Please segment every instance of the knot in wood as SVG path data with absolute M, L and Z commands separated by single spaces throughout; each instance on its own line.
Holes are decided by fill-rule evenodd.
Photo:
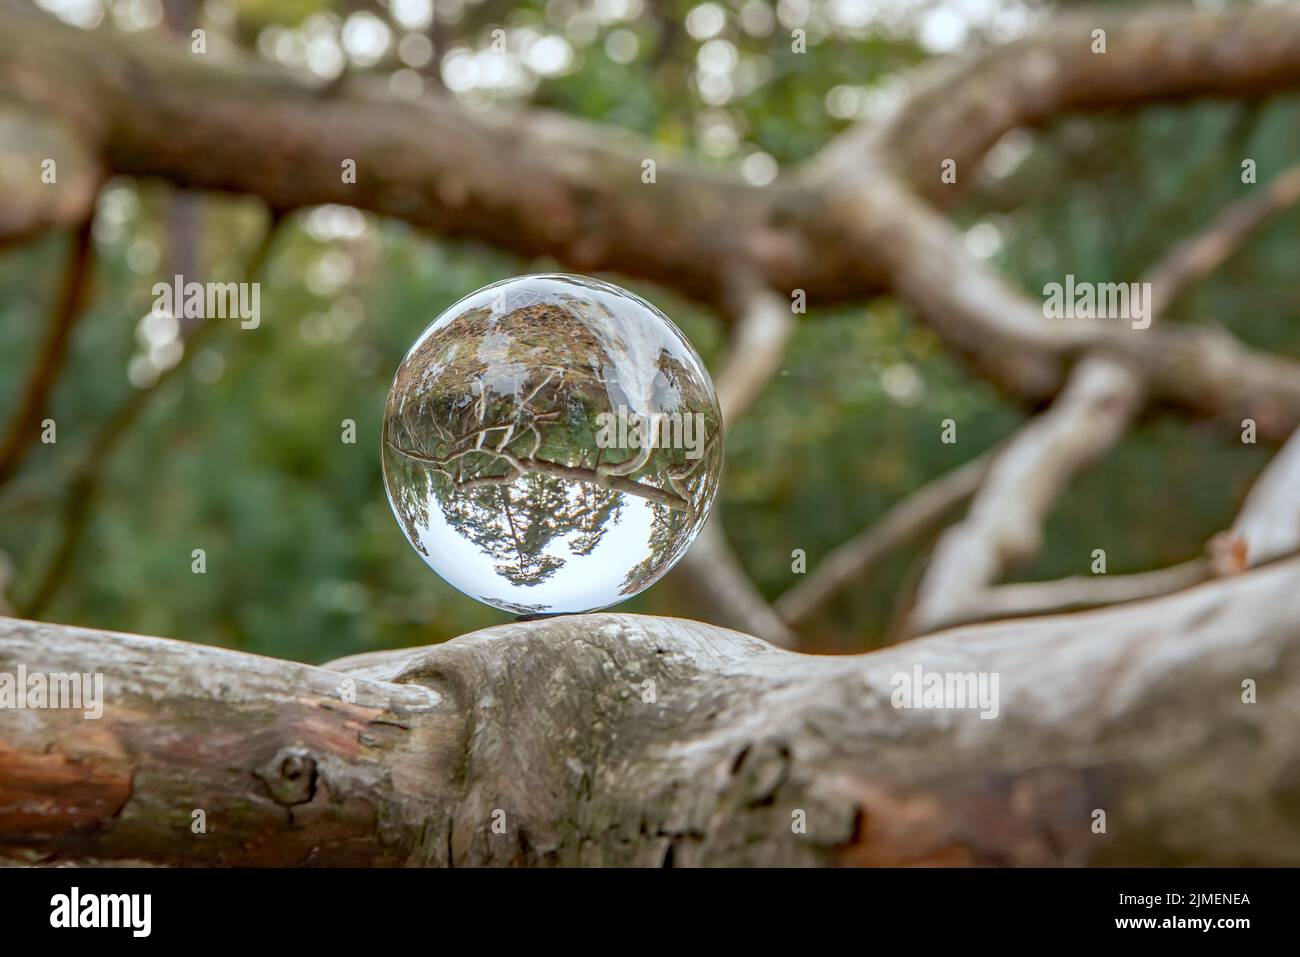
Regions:
M 257 770 L 256 775 L 266 786 L 272 797 L 279 803 L 287 806 L 305 803 L 311 800 L 315 792 L 317 776 L 316 761 L 306 749 L 299 747 L 285 747 Z

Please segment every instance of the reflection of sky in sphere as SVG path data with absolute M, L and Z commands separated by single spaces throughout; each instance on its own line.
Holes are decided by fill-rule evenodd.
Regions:
M 420 527 L 420 539 L 430 557 L 425 561 L 451 585 L 469 596 L 495 605 L 546 606 L 537 610 L 583 611 L 609 606 L 625 598 L 621 591 L 628 568 L 644 559 L 651 530 L 654 507 L 644 500 L 625 495 L 621 497 L 621 510 L 611 517 L 599 544 L 587 555 L 576 561 L 568 545 L 579 535 L 577 531 L 549 542 L 543 553 L 564 561 L 564 566 L 538 585 L 516 585 L 497 574 L 495 559 L 449 525 L 440 507 L 429 509 L 429 523 Z M 567 486 L 570 503 L 576 505 L 583 494 L 579 485 Z M 505 531 L 506 521 L 502 515 L 496 522 Z

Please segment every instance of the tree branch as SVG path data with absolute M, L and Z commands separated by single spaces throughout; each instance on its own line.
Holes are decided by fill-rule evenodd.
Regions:
M 857 157 L 858 177 L 838 182 L 817 162 L 761 189 L 667 156 L 650 143 L 544 111 L 478 114 L 440 96 L 409 104 L 383 95 L 361 79 L 339 91 L 249 58 L 198 57 L 153 37 L 85 33 L 5 2 L 0 12 L 0 87 L 67 122 L 102 149 L 115 173 L 162 177 L 185 187 L 253 193 L 282 209 L 336 202 L 398 217 L 446 236 L 479 238 L 527 257 L 548 256 L 582 271 L 606 270 L 650 279 L 717 306 L 728 297 L 727 278 L 747 270 L 780 295 L 803 288 L 810 302 L 843 301 L 892 290 L 973 367 L 1019 399 L 1039 404 L 1059 390 L 1066 363 L 1083 352 L 1105 349 L 1143 367 L 1153 398 L 1200 413 L 1256 418 L 1264 435 L 1281 438 L 1300 424 L 1300 368 L 1292 362 L 1255 353 L 1223 338 L 1174 329 L 1132 336 L 1097 323 L 1048 324 L 1035 307 L 967 254 L 950 223 L 910 192 L 890 156 Z M 1115 20 L 1109 42 L 1135 70 L 1110 71 L 1108 55 L 1073 58 L 1068 89 L 1086 89 L 1086 63 L 1108 82 L 1116 106 L 1197 94 L 1256 95 L 1300 84 L 1300 12 L 1289 4 L 1215 14 L 1181 10 L 1163 17 L 1155 40 L 1147 20 Z M 1027 41 L 990 54 L 990 62 L 1044 64 L 1043 50 Z M 1095 100 L 1063 95 L 1045 100 L 1063 110 L 1095 106 Z M 1213 55 L 1213 67 L 1186 58 L 1185 48 Z M 654 183 L 641 182 L 646 159 L 657 161 Z M 1003 124 L 1040 119 L 1009 111 Z M 341 174 L 348 161 L 356 164 L 356 182 Z
M 80 710 L 0 711 L 0 855 L 28 859 L 123 859 L 176 864 L 298 864 L 373 865 L 400 864 L 419 854 L 427 814 L 439 806 L 445 773 L 455 762 L 456 718 L 445 697 L 427 686 L 372 681 L 314 668 L 199 645 L 4 619 L 0 621 L 0 674 L 101 674 L 106 691 L 101 720 L 85 720 L 85 697 Z M 199 811 L 208 833 L 193 833 Z
M 1282 172 L 1261 189 L 1254 189 L 1244 198 L 1232 204 L 1205 229 L 1190 239 L 1177 245 L 1158 263 L 1148 271 L 1146 278 L 1152 285 L 1150 308 L 1154 315 L 1161 315 L 1180 294 L 1206 277 L 1240 249 L 1270 218 L 1300 202 L 1300 165 L 1295 165 Z
M 1231 528 L 1213 537 L 1206 545 L 1205 555 L 1169 568 L 1124 575 L 1075 576 L 1051 581 L 1019 583 L 982 588 L 959 609 L 940 621 L 941 625 L 1047 614 L 1117 604 L 1156 597 L 1193 586 L 1217 576 L 1231 575 L 1256 566 L 1292 556 L 1300 550 L 1300 432 L 1296 433 L 1256 480 Z
M 1211 563 L 1203 557 L 1172 566 L 1151 571 L 1119 575 L 1075 576 L 1048 581 L 1006 584 L 984 589 L 963 618 L 963 622 L 1003 620 L 1101 607 L 1163 596 L 1209 580 L 1213 575 Z
M 894 549 L 935 532 L 954 508 L 974 493 L 987 474 L 993 459 L 992 454 L 985 454 L 930 482 L 913 492 L 865 529 L 832 551 L 816 565 L 807 576 L 776 599 L 775 609 L 785 624 L 795 627 L 805 622 L 837 592 L 855 583 L 865 580 L 873 569 Z
M 719 511 L 715 511 L 685 556 L 672 581 L 682 584 L 712 621 L 762 638 L 781 648 L 798 648 L 799 637 L 783 622 L 751 580 L 728 542 Z M 738 316 L 725 363 L 717 378 L 717 392 L 725 426 L 732 428 L 780 368 L 786 345 L 796 323 L 790 305 L 744 274 L 732 278 L 730 306 Z
M 955 622 L 1005 617 L 1020 610 L 1030 614 L 1057 607 L 1082 607 L 1155 594 L 1163 587 L 1182 586 L 1201 579 L 1205 570 L 1190 565 L 1182 574 L 1166 571 L 1120 583 L 1086 585 L 1087 578 L 1012 586 L 991 596 L 987 591 L 1011 565 L 1038 552 L 1046 514 L 1069 477 L 1102 454 L 1122 436 L 1141 406 L 1146 379 L 1141 368 L 1099 352 L 1081 362 L 1050 409 L 1022 428 L 1001 453 L 967 519 L 944 535 L 922 583 L 909 627 L 923 632 Z M 1300 170 L 1300 166 L 1280 174 L 1263 193 L 1232 204 L 1194 237 L 1178 245 L 1144 277 L 1151 287 L 1148 318 L 1153 324 L 1185 288 L 1206 276 L 1272 216 L 1300 200 Z
M 94 254 L 91 217 L 81 223 L 73 235 L 53 313 L 49 322 L 45 340 L 33 362 L 31 373 L 18 401 L 16 411 L 0 444 L 0 484 L 6 482 L 17 470 L 25 453 L 39 434 L 50 396 L 65 358 L 73 327 L 84 310 L 91 293 Z
M 965 618 L 979 603 L 983 591 L 1000 577 L 1006 567 L 1035 553 L 1041 545 L 1043 519 L 1068 479 L 1079 469 L 1110 447 L 1126 428 L 1141 401 L 1140 381 L 1124 366 L 1102 358 L 1083 361 L 1052 408 L 1027 423 L 997 457 L 965 520 L 948 531 L 940 540 L 920 586 L 910 625 L 914 631 L 928 631 Z
M 159 389 L 184 371 L 201 343 L 220 326 L 220 320 L 206 319 L 184 337 L 184 351 L 176 364 L 162 371 L 152 383 L 142 388 L 134 388 L 106 420 L 73 470 L 65 491 L 59 540 L 49 563 L 28 600 L 19 606 L 25 615 L 35 617 L 43 611 L 62 585 L 74 557 L 111 454 Z M 244 275 L 251 281 L 263 272 L 270 257 L 282 216 L 273 210 L 267 227 L 250 257 Z
M 991 146 L 1012 129 L 1042 125 L 1061 115 L 1128 109 L 1153 103 L 1205 98 L 1257 99 L 1300 84 L 1300 22 L 1294 2 L 1217 11 L 1180 5 L 1114 10 L 1096 8 L 1066 12 L 1026 37 L 936 70 L 916 87 L 881 130 L 853 130 L 837 150 L 849 166 L 854 148 L 872 133 L 921 195 L 935 203 L 951 202 L 975 181 L 975 168 Z M 944 159 L 955 159 L 959 173 L 956 185 L 941 183 L 938 173 Z M 1105 53 L 1094 52 L 1093 30 L 1105 31 Z
M 825 658 L 785 653 L 747 636 L 685 621 L 612 614 L 571 616 L 494 627 L 436 647 L 366 654 L 318 669 L 215 648 L 53 625 L 0 620 L 0 674 L 102 673 L 104 715 L 90 722 L 71 709 L 0 709 L 0 856 L 51 863 L 102 859 L 194 864 L 489 864 L 790 865 L 833 864 L 1170 865 L 1299 864 L 1293 699 L 1300 693 L 1300 559 L 1289 559 L 1153 601 L 1072 616 L 968 627 L 860 656 Z M 892 708 L 899 679 L 917 670 L 999 677 L 994 720 L 975 711 Z M 1258 704 L 1243 703 L 1240 686 L 1248 678 L 1258 686 Z M 1091 830 L 1097 808 L 1108 816 L 1104 835 Z M 206 833 L 194 833 L 195 810 L 204 810 Z

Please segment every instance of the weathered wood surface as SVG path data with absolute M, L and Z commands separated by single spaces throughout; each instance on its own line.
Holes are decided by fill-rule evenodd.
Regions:
M 30 861 L 128 860 L 188 864 L 420 865 L 1039 864 L 1300 864 L 1300 559 L 1289 559 L 1155 600 L 1076 615 L 968 626 L 855 657 L 812 657 L 780 650 L 748 636 L 692 622 L 619 614 L 576 616 L 493 627 L 438 646 L 358 656 L 319 668 L 172 641 L 6 619 L 0 620 L 0 672 L 103 672 L 107 704 L 99 721 L 65 710 L 0 710 L 0 857 Z M 985 672 L 999 675 L 998 717 L 967 711 L 894 708 L 893 677 L 919 666 L 927 672 Z M 195 809 L 205 810 L 207 834 L 191 832 Z M 1256 681 L 1258 702 L 1243 703 L 1242 682 Z M 1096 810 L 1106 811 L 1106 833 L 1093 832 Z

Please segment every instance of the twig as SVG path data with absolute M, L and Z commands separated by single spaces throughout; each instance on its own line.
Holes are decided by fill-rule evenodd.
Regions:
M 479 485 L 496 484 L 498 478 L 510 483 L 522 473 L 535 473 L 606 488 L 647 500 L 674 510 L 690 511 L 690 503 L 674 493 L 613 474 L 604 474 L 595 469 L 568 466 L 536 458 L 521 458 L 505 449 L 469 449 L 441 459 L 399 446 L 389 440 L 388 447 L 399 454 L 448 474 L 443 468 L 452 461 L 474 453 L 482 454 L 505 461 L 515 473 L 508 476 L 485 476 L 461 482 L 448 476 L 454 483 L 471 487 L 471 482 Z
M 794 314 L 785 301 L 759 283 L 758 278 L 743 269 L 732 276 L 729 286 L 730 309 L 735 313 L 735 327 L 726 362 L 718 376 L 717 391 L 725 425 L 730 428 L 745 413 L 780 366 L 784 350 L 794 326 Z M 728 542 L 719 513 L 715 512 L 683 559 L 680 577 L 712 610 L 712 617 L 721 624 L 754 634 L 782 648 L 797 648 L 798 636 L 791 631 L 753 583 Z
M 766 288 L 758 287 L 738 295 L 739 301 L 735 307 L 738 317 L 725 364 L 719 374 L 717 390 L 724 421 L 728 425 L 739 419 L 778 370 L 788 341 L 796 324 L 794 314 L 788 303 Z
M 1007 584 L 986 589 L 981 593 L 978 607 L 960 623 L 1045 615 L 1112 605 L 1163 596 L 1214 578 L 1211 564 L 1205 557 L 1198 558 L 1166 568 L 1131 574 L 1087 576 L 1083 575 L 1048 581 Z
M 0 485 L 8 480 L 18 469 L 25 454 L 40 431 L 40 425 L 65 358 L 72 331 L 89 298 L 93 283 L 93 215 L 84 220 L 76 230 L 68 253 L 58 296 L 45 341 L 36 358 L 16 411 L 0 445 Z
M 1153 314 L 1161 314 L 1185 290 L 1204 278 L 1236 252 L 1269 219 L 1300 201 L 1300 164 L 1296 164 L 1277 176 L 1265 187 L 1232 204 L 1202 232 L 1176 246 L 1158 263 L 1148 271 L 1147 280 L 1152 283 L 1151 309 Z
M 700 601 L 708 606 L 714 623 L 760 637 L 778 647 L 796 650 L 800 637 L 790 629 L 755 586 L 726 540 L 719 517 L 715 514 L 706 524 L 684 558 L 681 578 Z
M 872 524 L 830 552 L 804 579 L 781 595 L 775 603 L 775 609 L 783 621 L 790 626 L 798 626 L 807 620 L 838 591 L 856 582 L 864 580 L 882 559 L 896 548 L 933 532 L 953 509 L 976 491 L 992 464 L 992 453 L 986 453 L 914 491 Z
M 146 387 L 133 390 L 118 406 L 103 425 L 73 473 L 64 500 L 61 537 L 51 560 L 30 598 L 18 606 L 26 617 L 37 617 L 52 599 L 65 579 L 85 527 L 91 506 L 97 493 L 109 458 L 115 446 L 163 384 L 173 379 L 185 368 L 200 343 L 210 336 L 220 323 L 210 319 L 198 326 L 186 340 L 181 359 L 173 366 L 161 372 L 155 381 Z M 275 210 L 257 248 L 250 258 L 245 274 L 250 281 L 263 271 L 272 251 L 283 215 Z

